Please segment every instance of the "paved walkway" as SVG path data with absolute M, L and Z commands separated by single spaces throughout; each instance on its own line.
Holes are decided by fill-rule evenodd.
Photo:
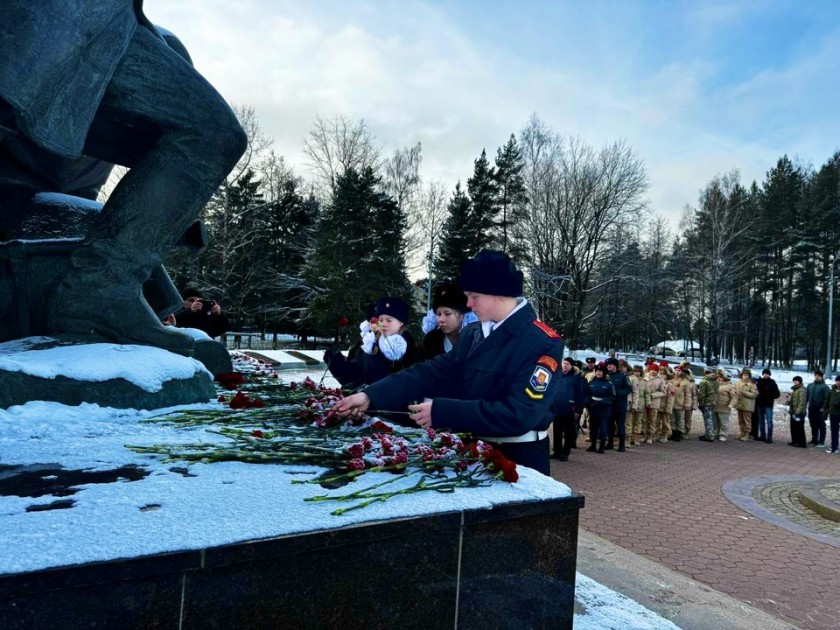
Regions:
M 778 425 L 775 444 L 735 441 L 708 443 L 697 440 L 696 428 L 692 439 L 677 443 L 642 445 L 622 454 L 610 451 L 602 455 L 573 449 L 569 463 L 552 460 L 552 476 L 586 496 L 586 506 L 581 513 L 581 527 L 611 542 L 806 629 L 820 630 L 840 627 L 840 545 L 827 543 L 840 540 L 840 531 L 832 521 L 815 534 L 791 514 L 791 491 L 781 491 L 779 484 L 799 480 L 840 479 L 840 456 L 826 454 L 823 448 L 798 449 L 787 446 L 786 428 Z M 749 511 L 737 504 L 737 493 L 724 494 L 724 487 L 747 489 L 745 507 L 751 493 L 755 509 Z M 694 423 L 702 426 L 696 414 Z

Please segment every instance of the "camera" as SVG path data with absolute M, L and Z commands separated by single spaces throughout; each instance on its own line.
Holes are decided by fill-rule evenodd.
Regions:
M 209 313 L 214 306 L 216 305 L 216 301 L 214 300 L 202 300 L 202 311 Z

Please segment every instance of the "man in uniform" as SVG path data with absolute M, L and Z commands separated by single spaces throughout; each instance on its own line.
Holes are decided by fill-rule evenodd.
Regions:
M 561 336 L 537 318 L 534 310 L 523 296 L 523 276 L 504 253 L 484 250 L 473 258 L 461 262 L 458 285 L 467 295 L 469 307 L 480 320 L 463 328 L 458 343 L 452 351 L 393 375 L 337 403 L 333 409 L 340 415 L 358 414 L 368 410 L 400 410 L 408 406 L 414 420 L 422 428 L 433 427 L 469 432 L 492 444 L 513 461 L 548 475 L 550 470 L 548 428 L 552 421 L 552 404 L 557 393 L 556 377 L 562 358 L 564 346 Z M 423 403 L 408 405 L 412 401 L 424 399 Z

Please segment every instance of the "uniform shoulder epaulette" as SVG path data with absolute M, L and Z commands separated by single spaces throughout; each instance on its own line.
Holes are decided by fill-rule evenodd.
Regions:
M 561 335 L 557 333 L 554 329 L 544 322 L 539 320 L 534 320 L 533 323 L 536 327 L 543 331 L 549 338 L 556 339 L 560 339 Z

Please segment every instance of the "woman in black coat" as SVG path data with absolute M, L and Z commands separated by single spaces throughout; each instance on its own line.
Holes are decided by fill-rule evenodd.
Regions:
M 442 284 L 435 288 L 432 303 L 432 312 L 424 318 L 423 328 L 427 333 L 423 340 L 423 351 L 425 359 L 430 359 L 451 350 L 457 343 L 460 332 L 465 323 L 465 316 L 471 321 L 475 321 L 474 315 L 468 310 L 466 297 L 463 291 L 453 284 Z

